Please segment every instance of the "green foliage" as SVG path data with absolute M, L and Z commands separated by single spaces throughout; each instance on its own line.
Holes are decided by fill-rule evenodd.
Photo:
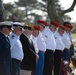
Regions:
M 54 0 L 56 1 L 52 0 L 40 0 L 42 1 L 34 0 L 18 0 L 16 3 L 15 1 L 15 5 L 8 3 L 9 4 L 4 4 L 5 10 L 6 10 L 5 15 L 6 13 L 6 19 L 9 20 L 10 19 L 14 21 L 24 21 L 26 18 L 26 21 L 30 21 L 31 23 L 31 19 L 34 23 L 35 22 L 37 21 L 35 20 L 42 19 L 45 17 L 47 21 L 47 17 L 49 19 L 50 17 L 51 21 L 53 17 L 53 20 L 60 22 L 62 17 L 59 15 L 61 11 L 61 8 L 59 4 L 58 5 L 59 0 Z M 19 7 L 24 7 L 25 8 L 24 11 L 20 10 Z M 39 13 L 35 10 L 41 11 Z M 72 31 L 73 32 L 75 32 L 76 30 L 76 29 Z M 48 14 L 48 15 L 46 14 L 47 12 Z M 43 13 L 46 12 L 45 14 Z M 59 21 L 57 20 L 60 19 Z M 49 15 L 49 17 L 47 16 Z M 53 8 L 55 9 L 52 9 Z M 41 14 L 42 13 L 44 14 Z
M 19 1 L 15 3 L 19 6 L 25 7 L 28 6 L 33 5 L 38 1 L 36 0 L 19 0 Z
M 25 15 L 23 10 L 21 10 L 17 8 L 16 7 L 13 11 L 12 16 L 8 19 L 11 20 L 12 19 L 14 21 L 20 21 L 18 22 L 24 21 L 24 15 Z
M 4 8 L 3 3 L 2 5 L 2 0 L 0 0 L 0 22 L 1 22 L 5 20 Z
M 6 11 L 8 11 L 12 12 L 12 9 L 14 9 L 14 5 L 9 3 L 4 4 L 2 5 L 4 6 Z
M 74 42 L 75 47 L 76 46 L 76 42 Z
M 26 18 L 27 22 L 31 22 L 34 23 L 39 19 L 41 19 L 43 15 L 39 15 L 38 11 L 37 13 L 33 11 L 37 10 L 42 11 L 43 11 L 47 12 L 46 8 L 47 9 L 46 7 L 47 6 L 37 0 L 17 0 L 19 1 L 14 3 L 19 7 L 24 7 L 25 9 L 25 16 L 24 17 Z M 30 16 L 30 17 L 29 18 L 29 16 Z M 33 19 L 32 20 L 32 18 L 33 18 Z
M 21 21 L 19 22 L 24 21 L 24 18 L 25 14 L 24 10 L 22 10 L 12 4 L 8 3 L 7 4 L 3 4 L 5 8 L 5 9 L 6 20 L 17 21 Z

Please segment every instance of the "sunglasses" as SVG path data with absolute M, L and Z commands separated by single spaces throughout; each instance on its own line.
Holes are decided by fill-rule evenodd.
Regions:
M 30 27 L 24 27 L 24 29 L 31 30 L 33 29 Z

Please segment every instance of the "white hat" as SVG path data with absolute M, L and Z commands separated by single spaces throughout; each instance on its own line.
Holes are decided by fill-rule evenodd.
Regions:
M 0 22 L 0 26 L 12 26 L 13 24 L 13 22 L 11 21 L 3 21 L 5 22 Z
M 13 22 L 11 21 L 3 21 L 5 22 L 0 22 L 0 29 L 2 27 L 6 27 L 12 30 L 13 30 L 12 25 L 13 27 Z
M 13 25 L 13 27 L 17 27 L 22 28 L 24 27 L 24 24 L 19 22 L 14 22 Z

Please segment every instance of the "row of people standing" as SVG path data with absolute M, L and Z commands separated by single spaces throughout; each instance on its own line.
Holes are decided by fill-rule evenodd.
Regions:
M 39 20 L 37 22 L 38 25 L 37 26 L 33 26 L 33 28 L 29 26 L 23 25 L 25 24 L 14 22 L 16 23 L 8 22 L 1 22 L 0 25 L 0 44 L 1 42 L 0 47 L 1 54 L 0 61 L 1 59 L 0 66 L 1 66 L 0 69 L 0 74 L 3 75 L 20 75 L 20 71 L 21 73 L 21 75 L 32 75 L 30 74 L 35 75 L 52 75 L 53 63 L 54 65 L 54 75 L 59 75 L 60 64 L 61 60 L 61 54 L 65 47 L 67 50 L 66 45 L 68 48 L 67 44 L 68 46 L 69 44 L 69 48 L 71 43 L 70 44 L 67 40 L 66 42 L 66 38 L 68 39 L 66 36 L 64 40 L 66 43 L 63 43 L 62 39 L 65 28 L 65 27 L 61 26 L 57 23 L 53 21 L 51 21 L 49 26 L 47 27 L 46 28 L 47 23 L 45 21 Z M 67 52 L 65 49 L 64 56 L 66 59 L 67 57 L 67 53 L 65 52 Z M 71 27 L 66 25 L 66 27 L 71 29 L 72 29 L 72 25 Z M 9 34 L 9 40 L 7 40 L 7 38 L 6 38 Z M 12 28 L 12 24 L 13 26 L 13 31 Z M 7 68 L 8 65 L 8 70 Z M 11 31 L 11 35 L 10 33 Z M 6 50 L 7 48 L 7 52 Z M 54 63 L 53 61 L 54 59 Z M 21 68 L 21 72 L 20 70 Z M 9 41 L 9 44 L 8 42 Z
M 23 29 L 23 27 L 21 23 L 19 23 L 15 22 L 15 23 L 7 21 L 3 21 L 5 22 L 0 22 L 0 74 L 3 75 L 20 75 L 21 63 L 22 60 L 24 55 L 23 52 L 22 45 L 20 41 L 20 38 L 19 38 L 22 33 Z
M 49 26 L 45 28 L 45 26 L 48 24 L 44 21 L 38 20 L 40 21 L 37 21 L 38 26 L 42 27 L 40 28 L 41 30 L 39 31 L 41 31 L 38 36 L 37 39 L 37 46 L 39 50 L 38 52 L 39 58 L 37 61 L 35 73 L 34 75 L 52 75 L 53 63 L 55 66 L 54 67 L 54 74 L 56 75 L 60 74 L 58 73 L 60 68 L 59 66 L 60 66 L 61 52 L 64 48 L 64 44 L 62 43 L 61 36 L 63 33 L 65 29 L 65 27 L 61 26 L 59 26 L 59 24 L 53 21 L 51 21 Z M 58 57 L 58 61 L 57 63 L 57 58 L 56 57 Z M 56 62 L 55 61 L 55 65 L 54 63 L 54 58 Z M 56 48 L 57 50 L 55 53 Z M 59 29 L 56 28 L 60 27 L 59 28 Z M 60 47 L 59 45 L 60 43 Z M 44 55 L 44 59 L 43 57 Z M 55 59 L 54 57 L 55 56 Z
M 57 22 L 51 21 L 49 26 L 45 28 L 44 28 L 46 25 L 45 21 L 39 21 L 37 22 L 38 26 L 43 27 L 43 29 L 39 35 L 38 37 L 40 37 L 38 41 L 40 43 L 36 44 L 41 47 L 39 49 L 39 54 L 40 52 L 41 51 L 42 52 L 44 53 L 44 64 L 42 68 L 41 65 L 43 63 L 41 59 L 40 61 L 38 58 L 35 74 L 36 75 L 52 75 L 53 66 L 54 64 L 54 75 L 59 75 L 60 73 L 60 67 L 62 57 L 63 59 L 64 60 L 70 62 L 70 51 L 69 51 L 71 43 L 69 36 L 71 34 L 68 34 L 72 31 L 70 30 L 74 27 L 70 24 L 66 24 L 66 26 L 65 27 L 58 24 Z M 43 45 L 42 47 L 41 42 L 40 38 L 41 40 L 40 34 L 41 34 L 43 38 L 43 42 L 44 41 L 46 46 L 46 50 L 44 51 L 45 50 L 41 50 L 40 49 L 41 49 L 45 46 Z M 41 62 L 41 64 L 39 63 L 38 62 Z

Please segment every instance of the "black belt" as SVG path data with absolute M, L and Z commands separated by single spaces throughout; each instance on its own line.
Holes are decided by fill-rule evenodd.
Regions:
M 46 49 L 46 51 L 53 52 L 54 54 L 54 50 L 48 49 Z
M 63 51 L 58 49 L 57 49 L 54 51 Z
M 63 48 L 68 50 L 70 49 L 67 48 Z
M 39 51 L 39 52 L 43 52 L 44 54 L 44 51 L 40 50 Z
M 12 59 L 17 61 L 20 62 L 22 62 L 20 60 L 13 58 Z

